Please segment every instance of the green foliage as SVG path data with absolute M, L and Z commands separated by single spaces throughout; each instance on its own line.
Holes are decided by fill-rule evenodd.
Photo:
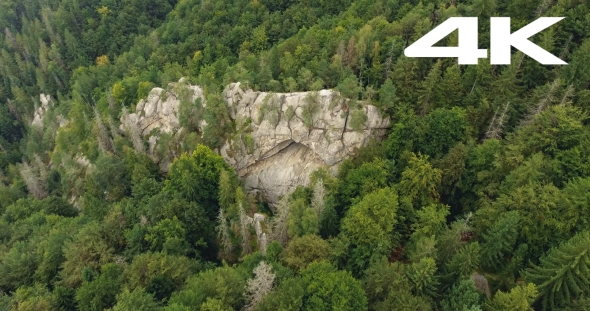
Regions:
M 211 270 L 205 271 L 191 277 L 187 281 L 184 289 L 174 294 L 169 300 L 169 304 L 190 307 L 198 306 L 200 308 L 214 304 L 223 309 L 221 310 L 233 309 L 237 309 L 244 304 L 243 292 L 246 282 L 246 278 L 235 269 L 226 266 Z M 213 298 L 218 302 L 212 303 Z
M 303 123 L 310 129 L 314 127 L 314 120 L 316 115 L 319 111 L 320 108 L 319 95 L 317 92 L 311 92 L 306 96 L 304 105 L 300 106 L 302 110 L 301 115 Z
M 354 110 L 351 114 L 349 123 L 351 127 L 354 131 L 361 132 L 363 131 L 365 123 L 369 120 L 364 110 Z
M 435 201 L 440 197 L 439 192 L 437 189 L 441 181 L 442 175 L 442 171 L 432 167 L 428 160 L 428 157 L 421 154 L 416 155 L 412 153 L 407 167 L 402 173 L 402 178 L 399 184 L 400 192 L 422 204 Z
M 367 294 L 369 305 L 369 310 L 383 311 L 395 309 L 406 311 L 412 311 L 416 310 L 423 311 L 427 311 L 432 309 L 431 301 L 424 296 L 416 296 L 412 293 L 413 285 L 406 275 L 404 265 L 398 262 L 393 263 L 389 263 L 384 256 L 381 260 L 377 261 L 368 268 L 365 274 L 363 285 L 364 289 Z
M 87 176 L 87 193 L 93 196 L 104 200 L 108 202 L 115 202 L 127 195 L 130 187 L 129 180 L 129 173 L 126 168 L 124 162 L 112 155 L 101 154 L 96 161 L 96 165 L 92 171 Z
M 346 172 L 342 172 L 342 167 L 340 175 L 343 181 L 339 186 L 339 194 L 344 204 L 347 205 L 354 201 L 355 198 L 358 198 L 383 187 L 387 186 L 388 174 L 388 163 L 381 159 L 375 159 L 373 162 L 364 163 L 359 167 Z
M 187 248 L 187 244 L 185 240 L 186 232 L 181 222 L 175 217 L 172 219 L 163 219 L 154 226 L 148 228 L 145 239 L 150 245 L 150 250 L 155 251 L 162 251 L 165 253 L 173 255 L 184 255 Z
M 339 310 L 367 310 L 367 299 L 359 281 L 355 279 L 347 271 L 339 271 L 333 266 L 326 262 L 316 262 L 311 264 L 305 269 L 301 271 L 299 276 L 293 279 L 289 279 L 281 283 L 276 290 L 267 297 L 259 310 L 324 310 L 328 309 Z
M 469 279 L 463 279 L 453 286 L 447 297 L 441 302 L 442 310 L 446 311 L 465 310 L 481 310 L 481 303 L 482 299 L 479 293 L 475 288 L 473 280 Z
M 216 154 L 206 146 L 198 145 L 195 151 L 190 155 L 185 153 L 172 163 L 169 173 L 169 178 L 166 183 L 164 190 L 167 191 L 180 193 L 182 197 L 190 201 L 193 201 L 205 207 L 208 216 L 212 220 L 217 214 L 217 208 L 219 205 L 218 185 L 221 171 L 231 172 L 232 168 L 224 161 L 222 157 Z
M 545 256 L 540 259 L 540 264 L 526 271 L 525 278 L 536 285 L 543 303 L 543 309 L 554 309 L 558 306 L 562 306 L 570 303 L 577 298 L 588 292 L 590 284 L 585 274 L 588 269 L 589 255 L 588 248 L 590 244 L 590 234 L 587 230 L 580 233 L 558 246 L 554 248 Z
M 309 234 L 319 234 L 320 224 L 318 215 L 315 210 L 308 206 L 306 200 L 300 198 L 293 201 L 290 205 L 290 212 L 288 221 L 287 225 L 287 229 L 290 236 L 295 237 L 300 237 Z
M 538 294 L 535 284 L 529 283 L 525 286 L 520 286 L 514 287 L 511 291 L 506 293 L 501 291 L 498 291 L 491 302 L 486 305 L 486 310 L 494 311 L 499 310 L 530 311 L 534 310 L 531 305 Z
M 455 107 L 451 109 L 437 109 L 426 115 L 422 121 L 423 126 L 421 131 L 425 133 L 420 139 L 418 146 L 419 151 L 432 157 L 439 157 L 448 152 L 457 142 L 464 141 L 467 137 L 466 133 L 467 127 L 467 123 L 465 111 L 459 108 Z
M 303 269 L 313 262 L 318 261 L 327 260 L 331 253 L 330 244 L 316 235 L 306 235 L 292 239 L 282 253 L 282 261 L 286 266 L 291 268 L 296 271 Z
M 243 286 L 261 260 L 269 261 L 276 276 L 274 292 L 258 307 L 262 310 L 480 310 L 531 310 L 545 304 L 547 309 L 584 310 L 588 304 L 584 244 L 590 224 L 590 135 L 588 113 L 590 108 L 589 31 L 590 9 L 585 1 L 426 1 L 160 0 L 152 1 L 0 0 L 0 181 L 0 310 L 83 310 L 87 309 L 144 310 L 238 310 L 247 308 Z M 217 155 L 228 138 L 241 140 L 250 155 L 258 154 L 247 123 L 232 119 L 223 88 L 237 80 L 245 90 L 276 92 L 311 91 L 299 105 L 303 122 L 312 131 L 321 115 L 319 90 L 326 88 L 340 93 L 327 99 L 335 118 L 348 118 L 348 126 L 360 132 L 368 122 L 360 106 L 373 104 L 390 117 L 392 126 L 384 143 L 377 140 L 341 163 L 338 179 L 321 173 L 325 188 L 316 198 L 317 175 L 293 194 L 284 218 L 284 246 L 272 241 L 266 248 L 266 258 L 258 251 L 244 258 L 220 256 L 214 223 L 221 210 L 229 246 L 239 242 L 240 233 L 248 234 L 251 249 L 261 246 L 247 217 L 239 224 L 238 202 L 246 215 L 269 213 L 269 206 L 258 196 L 244 194 L 232 168 Z M 546 67 L 520 52 L 514 53 L 511 66 L 492 66 L 486 58 L 473 66 L 458 66 L 454 60 L 433 60 L 404 57 L 403 49 L 451 16 L 512 16 L 512 27 L 517 30 L 541 16 L 564 16 L 564 20 L 535 37 L 534 42 L 571 65 Z M 179 101 L 177 120 L 188 131 L 161 134 L 153 151 L 140 136 L 120 131 L 121 110 L 135 111 L 135 105 L 155 87 L 167 88 L 180 78 L 202 87 L 205 100 L 192 101 L 187 81 L 172 85 Z M 477 292 L 464 279 L 476 272 L 490 280 L 492 299 L 483 305 L 474 303 Z M 269 92 L 259 115 L 274 124 L 281 116 L 279 98 Z M 457 46 L 457 34 L 451 34 L 438 45 Z M 48 107 L 41 107 L 38 94 L 52 95 Z M 289 106 L 283 117 L 293 121 L 296 106 Z M 234 266 L 220 268 L 219 258 L 229 258 Z M 259 229 L 271 237 L 270 226 L 264 221 Z M 365 295 L 350 273 L 364 281 Z M 480 45 L 489 45 L 489 37 L 482 35 Z M 522 286 L 522 270 L 531 283 Z M 161 170 L 174 161 L 167 176 Z M 317 261 L 331 259 L 337 267 Z M 489 33 L 484 23 L 479 34 Z
M 387 79 L 384 83 L 379 90 L 379 104 L 380 108 L 384 111 L 390 111 L 396 107 L 399 103 L 398 102 L 399 99 L 396 94 L 396 89 L 391 79 Z
M 116 298 L 117 302 L 115 306 L 113 307 L 113 311 L 130 311 L 134 310 L 157 311 L 162 309 L 155 300 L 152 294 L 147 293 L 140 288 L 136 288 L 135 290 L 131 291 L 124 289 Z
M 483 235 L 482 254 L 482 264 L 488 267 L 501 267 L 504 265 L 505 255 L 512 253 L 518 237 L 518 233 L 520 214 L 516 211 L 511 211 L 500 216 L 500 217 L 490 229 Z
M 76 294 L 76 301 L 79 310 L 102 310 L 114 306 L 116 302 L 116 296 L 120 289 L 122 282 L 122 276 L 123 268 L 114 264 L 110 263 L 101 267 L 101 271 L 100 275 L 88 281 L 84 281 L 77 291 Z
M 397 245 L 399 238 L 394 231 L 394 227 L 398 221 L 396 213 L 398 209 L 398 195 L 392 188 L 384 188 L 371 193 L 367 195 L 360 201 L 352 206 L 347 212 L 342 221 L 342 234 L 346 236 L 355 247 L 352 249 L 352 264 L 361 269 L 367 266 L 368 261 L 375 260 L 389 253 Z

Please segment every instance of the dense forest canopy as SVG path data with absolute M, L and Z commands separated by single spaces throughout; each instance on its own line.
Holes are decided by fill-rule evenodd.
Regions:
M 590 2 L 582 0 L 316 0 L 42 0 L 0 0 L 0 310 L 431 310 L 587 310 L 590 303 Z M 282 198 L 278 206 L 270 206 L 245 192 L 240 178 L 215 150 L 238 131 L 220 94 L 226 85 L 238 81 L 250 89 L 272 92 L 336 90 L 344 97 L 373 104 L 392 121 L 387 138 L 359 150 L 340 165 L 337 177 L 322 169 L 313 174 L 310 184 Z M 566 18 L 531 39 L 538 45 L 567 62 L 568 66 L 544 66 L 515 49 L 511 66 L 490 65 L 489 59 L 481 59 L 478 65 L 459 66 L 456 59 L 406 58 L 403 50 L 448 18 L 458 16 L 479 17 L 479 46 L 489 48 L 489 17 L 511 16 L 514 31 L 543 16 Z M 183 102 L 179 113 L 184 135 L 161 135 L 161 153 L 178 155 L 166 174 L 145 151 L 147 143 L 134 133 L 119 130 L 120 120 L 154 87 L 165 87 L 183 77 L 204 89 L 207 102 Z M 267 217 L 260 227 L 270 237 L 265 249 L 260 250 L 253 222 L 256 213 Z M 50 104 L 40 125 L 33 125 L 35 112 L 42 104 L 40 94 L 51 94 Z M 440 41 L 441 46 L 457 45 L 457 32 Z

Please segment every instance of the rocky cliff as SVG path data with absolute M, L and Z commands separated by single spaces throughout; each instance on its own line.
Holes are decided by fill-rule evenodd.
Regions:
M 236 170 L 240 177 L 244 178 L 247 190 L 259 194 L 271 203 L 277 203 L 280 196 L 292 191 L 299 185 L 308 185 L 311 173 L 322 167 L 328 168 L 335 172 L 337 165 L 349 156 L 355 149 L 363 146 L 372 138 L 381 139 L 386 133 L 390 121 L 382 117 L 376 107 L 352 102 L 340 97 L 339 93 L 329 90 L 316 92 L 278 93 L 257 92 L 250 90 L 243 91 L 239 82 L 228 86 L 224 93 L 231 116 L 236 121 L 236 128 L 242 132 L 226 143 L 220 153 Z M 357 115 L 361 122 L 352 120 L 352 115 Z
M 376 107 L 356 102 L 340 97 L 338 92 L 327 90 L 316 92 L 276 93 L 257 92 L 249 89 L 243 90 L 240 83 L 229 84 L 224 93 L 230 115 L 236 124 L 236 133 L 218 152 L 233 166 L 240 177 L 244 179 L 247 190 L 258 195 L 274 205 L 279 197 L 294 190 L 299 185 L 309 184 L 310 174 L 323 166 L 335 172 L 338 164 L 348 157 L 354 149 L 364 146 L 371 138 L 380 139 L 385 135 L 390 121 L 382 117 Z M 140 102 L 136 108 L 136 112 L 122 117 L 122 129 L 133 129 L 146 138 L 154 129 L 173 134 L 181 131 L 178 116 L 178 108 L 181 100 L 178 89 L 171 85 L 168 91 L 158 88 L 153 89 L 147 99 Z M 202 88 L 188 84 L 189 95 L 185 90 L 183 94 L 193 100 L 200 98 L 204 101 Z M 150 152 L 153 156 L 154 147 L 157 143 L 157 136 L 150 136 Z

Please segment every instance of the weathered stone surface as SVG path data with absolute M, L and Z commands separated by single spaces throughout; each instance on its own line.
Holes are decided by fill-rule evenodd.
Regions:
M 170 83 L 167 90 L 160 88 L 156 88 L 152 89 L 146 99 L 142 99 L 136 106 L 136 112 L 121 117 L 121 123 L 120 130 L 136 132 L 143 138 L 149 136 L 148 140 L 149 146 L 147 151 L 150 156 L 160 164 L 160 169 L 165 172 L 169 169 L 171 159 L 161 159 L 156 156 L 156 147 L 159 137 L 158 133 L 166 133 L 175 135 L 179 135 L 181 131 L 179 119 L 179 107 L 182 99 L 194 102 L 200 97 L 204 106 L 205 102 L 202 89 L 198 86 L 188 84 L 183 78 L 177 83 Z M 156 134 L 150 137 L 154 130 L 156 130 Z M 207 125 L 203 121 L 201 127 Z
M 121 130 L 134 126 L 138 128 L 140 132 L 143 136 L 148 136 L 155 128 L 163 133 L 175 133 L 180 129 L 180 125 L 178 117 L 178 111 L 181 100 L 179 93 L 184 90 L 188 95 L 188 100 L 194 101 L 200 97 L 204 102 L 203 91 L 201 87 L 184 83 L 182 79 L 179 83 L 171 83 L 168 90 L 157 88 L 152 89 L 147 98 L 142 100 L 137 104 L 135 113 L 129 114 L 128 118 L 121 117 Z
M 330 90 L 318 91 L 315 101 L 311 92 L 283 93 L 272 94 L 250 90 L 242 91 L 238 82 L 227 86 L 224 95 L 232 116 L 236 121 L 236 128 L 242 128 L 250 119 L 249 133 L 239 134 L 221 148 L 220 152 L 227 162 L 231 164 L 244 180 L 248 191 L 257 193 L 274 205 L 278 202 L 279 197 L 294 190 L 299 185 L 308 185 L 311 172 L 325 166 L 335 173 L 338 164 L 344 160 L 356 148 L 364 146 L 372 136 L 377 139 L 383 138 L 389 126 L 389 120 L 382 117 L 376 107 L 369 105 L 361 106 L 368 118 L 361 131 L 357 132 L 353 131 L 349 124 L 349 101 L 341 98 L 338 93 Z M 306 125 L 304 115 L 305 107 L 313 101 L 318 107 L 310 122 Z M 295 113 L 289 120 L 289 110 Z M 248 146 L 246 141 L 250 141 L 253 146 Z
M 340 97 L 338 93 L 330 90 L 322 90 L 316 93 L 304 92 L 272 94 L 250 90 L 242 90 L 239 83 L 232 83 L 226 87 L 223 95 L 228 105 L 229 114 L 240 131 L 218 151 L 244 180 L 248 191 L 260 195 L 273 205 L 277 203 L 280 196 L 291 192 L 299 185 L 308 185 L 311 173 L 324 166 L 334 173 L 339 163 L 348 157 L 355 149 L 363 146 L 372 138 L 381 139 L 386 133 L 389 123 L 388 119 L 382 117 L 376 107 L 370 105 L 354 104 L 362 108 L 353 108 L 349 101 Z M 178 135 L 181 130 L 178 117 L 180 86 L 184 95 L 188 94 L 193 101 L 200 97 L 205 104 L 202 88 L 190 85 L 181 80 L 176 84 L 171 84 L 168 91 L 160 88 L 154 88 L 146 99 L 137 104 L 135 113 L 121 118 L 121 130 L 134 127 L 143 137 L 147 137 L 154 129 L 167 133 Z M 359 132 L 354 131 L 349 124 L 349 113 L 354 109 L 364 109 L 368 120 Z M 153 156 L 158 136 L 149 136 L 148 153 Z M 311 114 L 305 112 L 311 101 L 316 107 L 315 113 Z M 207 125 L 203 121 L 201 129 Z

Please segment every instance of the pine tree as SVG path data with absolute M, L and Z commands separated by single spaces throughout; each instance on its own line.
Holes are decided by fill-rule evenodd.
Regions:
M 536 265 L 525 272 L 525 279 L 536 284 L 539 291 L 539 298 L 542 298 L 543 310 L 555 310 L 557 306 L 562 306 L 571 302 L 582 295 L 590 292 L 590 253 L 590 231 L 585 231 L 576 235 L 567 241 L 549 251 L 547 255 L 540 259 L 540 265 Z

